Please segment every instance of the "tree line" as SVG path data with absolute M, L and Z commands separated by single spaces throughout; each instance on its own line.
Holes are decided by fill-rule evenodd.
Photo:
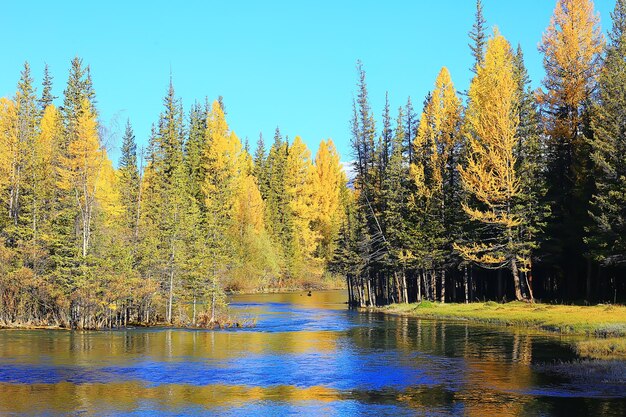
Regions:
M 116 169 L 108 155 L 112 134 L 99 120 L 90 67 L 77 57 L 72 62 L 61 105 L 57 107 L 50 72 L 45 67 L 41 95 L 37 95 L 29 64 L 25 62 L 14 98 L 0 98 L 0 325 L 57 325 L 75 328 L 97 328 L 160 322 L 210 326 L 224 319 L 225 291 L 319 285 L 326 264 L 334 252 L 346 195 L 346 181 L 337 151 L 331 140 L 321 142 L 314 159 L 301 138 L 285 139 L 277 128 L 268 150 L 261 134 L 254 155 L 228 126 L 223 100 L 193 104 L 186 113 L 171 81 L 159 117 L 152 127 L 148 146 L 138 150 L 132 126 L 128 120 L 123 135 L 119 165 Z
M 599 18 L 591 0 L 558 0 L 550 23 L 539 46 L 546 74 L 540 89 L 532 90 L 521 47 L 514 48 L 496 29 L 488 36 L 482 2 L 478 0 L 474 23 L 469 35 L 473 61 L 470 89 L 462 94 L 455 89 L 448 69 L 442 68 L 418 118 L 410 98 L 405 106 L 399 108 L 394 123 L 387 99 L 382 114 L 382 127 L 378 128 L 369 100 L 364 66 L 358 61 L 358 93 L 353 103 L 351 133 L 355 175 L 354 192 L 346 205 L 338 248 L 329 267 L 346 275 L 351 305 L 361 306 L 427 300 L 466 302 L 488 299 L 501 300 L 611 301 L 625 300 L 626 288 L 626 0 L 617 0 L 607 43 L 601 31 Z

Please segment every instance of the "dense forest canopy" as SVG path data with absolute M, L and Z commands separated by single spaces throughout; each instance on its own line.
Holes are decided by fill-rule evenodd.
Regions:
M 603 37 L 592 0 L 559 0 L 539 48 L 544 56 L 545 77 L 541 88 L 533 92 L 522 52 L 494 29 L 490 33 L 480 0 L 469 36 L 473 62 L 469 91 L 457 92 L 448 69 L 442 68 L 418 116 L 411 99 L 395 113 L 386 100 L 378 125 L 369 100 L 364 64 L 357 62 L 357 88 L 349 130 L 354 155 L 353 178 L 348 179 L 332 140 L 322 140 L 314 157 L 299 136 L 290 141 L 277 128 L 270 143 L 261 134 L 253 152 L 228 125 L 223 97 L 185 108 L 170 79 L 160 115 L 155 118 L 147 148 L 138 148 L 131 121 L 126 122 L 118 165 L 107 156 L 108 136 L 100 122 L 90 68 L 79 57 L 73 59 L 63 94 L 58 98 L 47 66 L 39 89 L 26 62 L 13 97 L 0 99 L 0 322 L 7 324 L 55 324 L 83 329 L 158 322 L 200 325 L 218 322 L 228 290 L 260 290 L 319 286 L 334 273 L 345 277 L 351 305 L 370 306 L 427 299 L 466 302 L 485 299 L 618 301 L 626 297 L 626 2 L 617 0 L 608 39 Z
M 455 301 L 496 300 L 617 301 L 626 298 L 626 19 L 626 1 L 617 0 L 608 42 L 601 33 L 599 19 L 591 0 L 557 0 L 550 26 L 545 31 L 539 49 L 544 55 L 545 77 L 540 88 L 533 92 L 520 46 L 515 47 L 495 28 L 489 34 L 481 0 L 476 1 L 475 21 L 468 35 L 474 63 L 469 70 L 472 80 L 468 92 L 458 93 L 447 69 L 442 67 L 431 92 L 426 96 L 421 116 L 416 116 L 410 97 L 405 107 L 398 109 L 395 126 L 387 103 L 382 112 L 382 127 L 378 128 L 370 103 L 363 64 L 357 63 L 358 93 L 354 101 L 351 134 L 356 176 L 340 234 L 340 248 L 330 267 L 346 275 L 351 303 L 362 306 L 421 300 Z
M 194 104 L 186 113 L 171 81 L 163 102 L 163 111 L 154 124 L 147 149 L 138 150 L 130 120 L 125 127 L 118 169 L 114 168 L 106 150 L 89 69 L 80 58 L 74 58 L 60 108 L 55 106 L 51 78 L 46 70 L 40 97 L 36 93 L 28 62 L 24 65 L 14 98 L 2 98 L 0 110 L 1 193 L 2 213 L 0 217 L 2 269 L 0 273 L 1 319 L 5 323 L 57 324 L 85 328 L 121 325 L 129 322 L 214 323 L 224 302 L 225 290 L 249 290 L 320 284 L 325 264 L 334 252 L 347 182 L 332 140 L 322 141 L 315 157 L 298 136 L 290 142 L 277 128 L 269 151 L 260 136 L 254 156 L 227 125 L 223 100 Z

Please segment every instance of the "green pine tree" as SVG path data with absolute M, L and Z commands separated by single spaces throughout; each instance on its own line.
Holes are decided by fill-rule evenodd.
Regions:
M 122 203 L 125 212 L 124 219 L 127 230 L 132 231 L 132 235 L 137 238 L 138 232 L 138 228 L 140 180 L 140 174 L 138 168 L 137 153 L 135 137 L 130 121 L 131 120 L 127 120 L 121 151 L 121 156 L 119 166 L 119 183 L 122 199 Z
M 52 104 L 57 97 L 52 94 L 52 84 L 53 78 L 50 74 L 48 64 L 45 64 L 44 71 L 42 86 L 42 92 L 41 97 L 38 102 L 40 111 L 42 115 L 46 108 L 51 104 Z
M 623 121 L 626 120 L 626 73 L 624 64 L 626 57 L 626 0 L 617 0 L 612 16 L 613 26 L 609 34 L 610 42 L 607 47 L 604 67 L 599 78 L 598 95 L 598 102 L 593 106 L 591 122 L 594 135 L 590 142 L 592 151 L 591 156 L 594 166 L 595 191 L 592 199 L 590 212 L 594 222 L 587 230 L 587 239 L 595 259 L 605 267 L 618 266 L 623 268 L 626 264 L 626 162 L 624 158 L 626 154 L 626 132 Z M 587 299 L 593 298 L 591 283 L 587 283 Z
M 478 66 L 482 64 L 484 57 L 485 47 L 487 42 L 486 27 L 487 22 L 483 14 L 483 7 L 482 0 L 476 0 L 476 4 L 475 21 L 469 34 L 469 36 L 473 43 L 469 45 L 471 50 L 472 56 L 474 58 L 474 62 L 471 71 L 476 74 Z

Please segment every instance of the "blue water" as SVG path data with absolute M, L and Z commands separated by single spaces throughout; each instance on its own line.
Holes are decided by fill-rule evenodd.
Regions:
M 344 292 L 318 292 L 309 297 L 299 293 L 234 297 L 231 307 L 241 315 L 258 318 L 256 328 L 214 331 L 157 328 L 94 332 L 0 330 L 0 415 L 223 415 L 227 416 L 282 415 L 340 416 L 345 415 L 397 416 L 402 415 L 626 415 L 626 364 L 619 362 L 602 363 L 598 371 L 595 364 L 579 363 L 566 340 L 535 333 L 466 323 L 410 319 L 347 310 Z M 554 364 L 573 362 L 572 369 Z

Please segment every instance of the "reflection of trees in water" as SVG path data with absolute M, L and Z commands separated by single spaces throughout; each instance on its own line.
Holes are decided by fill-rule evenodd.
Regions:
M 598 415 L 605 413 L 612 415 L 623 415 L 624 405 L 612 400 L 594 399 L 574 401 L 570 398 L 540 397 L 530 394 L 534 389 L 544 386 L 550 392 L 545 376 L 533 370 L 533 361 L 563 358 L 568 359 L 566 346 L 523 330 L 498 329 L 485 325 L 397 316 L 382 316 L 376 313 L 362 313 L 359 318 L 361 324 L 367 329 L 357 328 L 350 330 L 351 341 L 363 351 L 396 349 L 404 355 L 398 359 L 402 364 L 423 369 L 426 373 L 448 371 L 449 375 L 437 386 L 415 385 L 396 393 L 394 399 L 419 412 L 434 412 L 441 410 L 446 413 L 485 416 L 501 416 L 552 413 L 569 403 L 578 403 L 578 409 L 573 409 L 573 415 L 582 414 Z M 543 358 L 535 360 L 537 352 Z
M 169 363 L 183 363 L 182 372 L 196 372 L 183 367 L 197 361 L 216 360 L 236 363 L 249 357 L 268 355 L 270 362 L 280 357 L 276 367 L 260 367 L 270 375 L 266 381 L 261 374 L 253 386 L 211 384 L 204 386 L 170 384 L 153 386 L 142 382 L 23 384 L 0 384 L 0 414 L 11 412 L 30 414 L 47 411 L 53 413 L 80 410 L 97 413 L 112 409 L 122 413 L 143 407 L 179 411 L 187 407 L 241 406 L 259 401 L 278 401 L 296 409 L 303 400 L 326 403 L 331 411 L 334 401 L 353 401 L 360 407 L 383 404 L 404 407 L 425 414 L 440 412 L 455 415 L 495 415 L 544 414 L 572 410 L 571 414 L 608 415 L 626 415 L 624 401 L 599 399 L 562 399 L 532 395 L 532 389 L 545 387 L 548 394 L 552 388 L 546 383 L 546 373 L 538 372 L 534 364 L 557 358 L 568 358 L 562 353 L 567 349 L 545 337 L 537 337 L 530 333 L 467 323 L 349 312 L 347 317 L 353 326 L 344 331 L 231 332 L 183 331 L 174 329 L 97 332 L 29 332 L 21 331 L 0 333 L 0 356 L 7 358 L 20 358 L 34 365 L 43 362 L 42 352 L 46 352 L 45 365 L 76 368 L 82 373 L 89 373 L 93 363 L 94 369 L 143 360 L 165 367 Z M 328 366 L 342 367 L 341 375 L 360 374 L 352 388 L 337 391 L 326 386 L 298 387 L 292 385 L 272 386 L 272 376 L 286 372 L 306 376 Z M 386 386 L 364 390 L 359 384 L 378 372 L 395 372 L 417 370 L 400 381 L 400 387 Z M 320 359 L 319 363 L 312 363 L 293 360 L 289 354 L 314 353 L 311 357 Z M 346 320 L 340 313 L 334 320 Z

